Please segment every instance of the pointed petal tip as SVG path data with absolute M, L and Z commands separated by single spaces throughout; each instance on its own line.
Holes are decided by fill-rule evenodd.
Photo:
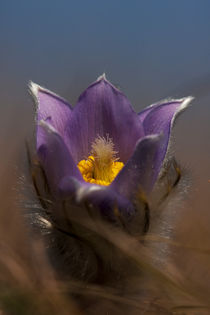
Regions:
M 28 84 L 29 92 L 32 96 L 35 103 L 37 109 L 39 109 L 40 104 L 39 103 L 39 92 L 41 92 L 50 96 L 51 97 L 55 98 L 69 106 L 70 109 L 72 109 L 72 107 L 67 100 L 55 93 L 37 84 L 30 80 Z
M 107 81 L 105 71 L 103 74 L 98 77 L 96 81 L 100 81 L 105 80 Z
M 29 89 L 36 97 L 38 92 L 39 91 L 43 91 L 51 94 L 56 95 L 56 94 L 49 90 L 45 88 L 30 80 L 28 84 Z
M 28 84 L 29 91 L 32 95 L 33 97 L 38 98 L 38 92 L 41 91 L 48 92 L 54 94 L 54 93 L 42 87 L 36 83 L 30 80 Z
M 29 93 L 32 97 L 35 104 L 35 107 L 37 111 L 39 108 L 38 94 L 41 89 L 42 91 L 42 87 L 30 80 L 28 84 Z
M 181 109 L 184 109 L 189 106 L 189 104 L 196 98 L 192 96 L 186 96 L 188 97 L 184 97 L 182 100 L 182 101 Z
M 38 96 L 39 85 L 38 85 L 32 81 L 29 81 L 28 86 L 28 90 L 30 95 L 31 95 L 35 102 L 36 106 L 38 106 L 38 104 L 37 100 Z
M 117 91 L 117 93 L 123 94 L 119 87 L 117 87 L 109 80 L 107 78 L 105 73 L 104 73 L 98 77 L 96 81 L 91 84 L 91 86 L 97 84 L 103 83 L 104 82 L 108 84 L 110 86 L 116 91 Z
M 39 85 L 30 80 L 28 84 L 28 91 L 31 96 L 32 97 L 35 108 L 35 112 L 38 113 L 39 107 L 38 94 L 40 87 Z
M 102 76 L 101 74 L 93 84 L 95 83 L 106 82 L 107 83 L 114 88 L 114 89 L 119 91 L 120 92 L 118 88 L 117 90 L 117 87 L 110 82 L 107 78 L 105 73 L 102 74 Z
M 194 99 L 194 97 L 192 96 L 187 96 L 189 97 L 185 97 L 181 99 L 175 101 L 180 101 L 181 104 L 180 105 L 175 112 L 173 117 L 171 121 L 171 127 L 173 127 L 175 121 L 180 114 L 186 109 L 187 109 L 187 108 Z
M 175 102 L 181 103 L 180 104 L 180 105 L 177 111 L 179 112 L 183 110 L 188 107 L 190 103 L 194 100 L 195 97 L 191 96 L 187 96 L 179 99 L 172 99 L 174 98 L 169 99 L 170 103 Z

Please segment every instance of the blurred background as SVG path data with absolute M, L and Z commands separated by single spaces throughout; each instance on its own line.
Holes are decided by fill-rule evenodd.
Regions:
M 108 79 L 126 94 L 137 112 L 150 104 L 168 97 L 178 98 L 190 95 L 195 97 L 191 107 L 180 116 L 175 127 L 174 147 L 178 161 L 189 170 L 192 176 L 191 192 L 185 205 L 177 219 L 175 231 L 177 241 L 198 247 L 208 249 L 210 245 L 210 127 L 210 1 L 185 0 L 181 1 L 156 0 L 144 1 L 138 0 L 74 1 L 70 0 L 50 1 L 9 0 L 0 2 L 0 130 L 1 158 L 0 169 L 3 188 L 5 176 L 14 169 L 18 172 L 21 163 L 19 154 L 23 155 L 25 139 L 33 136 L 34 124 L 34 113 L 32 101 L 27 91 L 27 83 L 31 80 L 51 90 L 67 99 L 71 104 L 75 104 L 80 93 L 100 75 L 105 72 Z M 204 279 L 209 273 L 209 257 L 204 255 L 200 256 L 184 251 L 178 263 L 184 268 L 190 264 L 189 273 L 201 287 L 209 287 Z

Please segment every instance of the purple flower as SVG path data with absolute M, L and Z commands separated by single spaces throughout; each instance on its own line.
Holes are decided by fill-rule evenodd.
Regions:
M 106 80 L 105 76 L 101 76 L 98 80 L 89 86 L 80 96 L 77 104 L 74 109 L 65 100 L 53 93 L 31 82 L 30 88 L 37 104 L 37 154 L 46 176 L 51 193 L 55 200 L 60 200 L 69 196 L 73 197 L 78 204 L 87 201 L 100 210 L 102 214 L 110 218 L 114 216 L 113 212 L 116 207 L 121 214 L 127 217 L 131 216 L 135 211 L 134 205 L 136 194 L 140 191 L 147 195 L 151 192 L 165 163 L 170 141 L 171 130 L 178 114 L 187 107 L 192 99 L 191 97 L 175 100 L 169 100 L 154 104 L 146 108 L 137 115 L 125 95 Z

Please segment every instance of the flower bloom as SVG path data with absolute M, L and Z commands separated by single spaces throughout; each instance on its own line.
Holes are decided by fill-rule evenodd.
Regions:
M 170 136 L 174 121 L 178 114 L 186 108 L 192 99 L 191 97 L 175 100 L 169 100 L 154 104 L 146 108 L 138 114 L 133 109 L 126 96 L 102 76 L 83 92 L 74 108 L 66 101 L 57 95 L 31 82 L 30 89 L 37 105 L 37 154 L 45 173 L 52 196 L 57 200 L 73 195 L 77 203 L 87 200 L 109 218 L 113 216 L 113 210 L 116 205 L 120 213 L 128 217 L 135 212 L 134 202 L 136 194 L 141 190 L 146 195 L 150 193 L 164 164 L 169 146 Z

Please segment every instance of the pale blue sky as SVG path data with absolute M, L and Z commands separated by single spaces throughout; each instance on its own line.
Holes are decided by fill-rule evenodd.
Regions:
M 136 0 L 111 0 L 101 1 L 91 0 L 31 1 L 25 0 L 13 1 L 9 0 L 0 2 L 0 84 L 6 89 L 8 85 L 23 92 L 26 82 L 31 79 L 46 86 L 71 99 L 74 104 L 80 90 L 84 88 L 100 74 L 105 71 L 110 80 L 124 89 L 136 107 L 145 105 L 173 93 L 177 94 L 185 92 L 179 88 L 194 80 L 199 80 L 210 73 L 210 1 L 185 0 L 181 1 L 155 0 L 146 1 Z

